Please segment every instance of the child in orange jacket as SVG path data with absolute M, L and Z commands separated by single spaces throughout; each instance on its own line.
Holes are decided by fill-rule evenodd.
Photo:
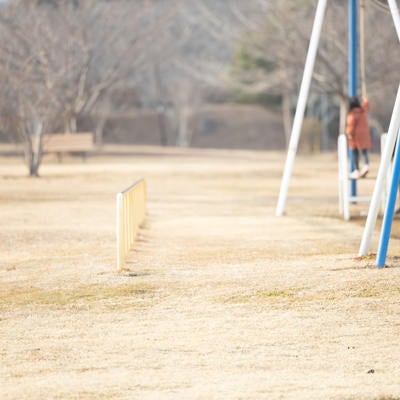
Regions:
M 372 143 L 370 133 L 368 121 L 369 103 L 366 97 L 363 101 L 362 106 L 357 96 L 349 98 L 349 110 L 346 123 L 346 133 L 348 140 L 349 146 L 352 151 L 355 170 L 350 175 L 351 180 L 366 176 L 369 170 L 368 149 L 372 147 Z M 359 155 L 360 151 L 364 160 L 364 165 L 362 169 L 359 168 Z

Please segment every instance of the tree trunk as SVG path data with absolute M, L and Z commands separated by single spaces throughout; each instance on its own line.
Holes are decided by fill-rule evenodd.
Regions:
M 71 116 L 66 120 L 65 127 L 65 133 L 76 133 L 77 131 L 77 119 L 75 116 Z
M 329 118 L 328 107 L 329 107 L 327 95 L 325 92 L 320 95 L 320 116 L 322 123 L 321 151 L 327 151 L 329 148 L 329 133 L 328 129 L 329 123 Z
M 290 105 L 290 96 L 289 92 L 284 92 L 282 96 L 282 113 L 283 123 L 285 138 L 285 142 L 286 148 L 288 148 L 290 139 L 292 122 L 291 112 Z
M 32 137 L 28 136 L 25 141 L 24 150 L 24 161 L 28 168 L 29 172 L 29 176 L 35 176 L 35 173 L 38 173 L 37 168 L 35 172 L 35 170 L 34 161 L 33 163 L 34 156 L 34 152 L 33 148 L 34 146 L 32 142 Z
M 36 158 L 34 154 L 32 154 L 31 161 L 29 169 L 29 176 L 32 177 L 39 177 L 39 163 L 38 163 Z
M 339 134 L 345 134 L 346 127 L 347 111 L 347 99 L 340 97 L 340 119 L 339 130 Z
M 166 128 L 165 119 L 164 107 L 162 105 L 162 110 L 161 108 L 157 111 L 158 123 L 159 128 L 161 145 L 163 146 L 167 146 L 168 142 L 167 132 Z
M 161 75 L 159 65 L 159 63 L 153 63 L 153 73 L 155 85 L 157 96 L 158 107 L 157 108 L 157 116 L 160 135 L 161 146 L 167 146 L 167 135 L 165 121 L 165 116 L 164 97 L 165 99 L 164 89 L 161 82 Z
M 189 112 L 188 107 L 182 107 L 179 112 L 179 121 L 178 136 L 177 145 L 180 147 L 188 147 L 190 143 L 189 144 L 188 132 L 188 128 Z
M 101 117 L 97 120 L 96 124 L 95 133 L 95 142 L 97 147 L 99 148 L 102 146 L 103 142 L 103 137 L 104 127 L 106 123 L 106 118 L 101 118 Z
M 42 137 L 43 125 L 41 121 L 34 121 L 34 130 L 29 141 L 29 158 L 28 156 L 29 164 L 29 176 L 34 177 L 39 177 L 39 169 L 41 161 L 42 153 Z

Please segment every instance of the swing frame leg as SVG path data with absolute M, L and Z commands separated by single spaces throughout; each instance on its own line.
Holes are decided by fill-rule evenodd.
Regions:
M 400 126 L 400 83 L 399 85 L 389 127 L 385 146 L 381 160 L 375 185 L 362 238 L 359 250 L 359 256 L 364 256 L 368 254 L 369 249 L 378 214 L 380 201 L 384 190 L 385 180 L 392 156 L 396 140 L 397 139 Z

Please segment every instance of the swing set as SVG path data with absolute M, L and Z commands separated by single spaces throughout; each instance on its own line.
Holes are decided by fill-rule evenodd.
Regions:
M 390 174 L 389 169 L 393 153 L 400 129 L 400 85 L 399 85 L 390 123 L 383 150 L 377 177 L 372 197 L 368 200 L 370 204 L 365 227 L 359 251 L 359 256 L 364 256 L 368 253 L 379 210 L 379 205 L 386 187 L 388 187 L 388 192 L 376 264 L 379 267 L 384 267 L 385 263 L 400 176 L 400 146 L 396 146 L 392 170 Z M 318 0 L 316 11 L 299 94 L 281 185 L 276 211 L 276 216 L 284 216 L 287 194 L 296 154 L 310 86 L 322 27 L 327 4 L 327 0 Z M 349 66 L 348 70 L 349 84 L 348 93 L 350 97 L 357 96 L 358 82 L 358 27 L 361 41 L 360 52 L 361 70 L 360 68 L 362 96 L 366 96 L 364 33 L 364 22 L 365 4 L 364 0 L 360 0 L 360 8 L 357 7 L 357 0 L 348 0 L 349 20 Z M 400 15 L 396 0 L 387 0 L 397 35 L 400 42 Z M 356 181 L 351 179 L 351 195 L 355 197 L 356 187 Z M 358 15 L 360 15 L 360 24 L 358 24 Z M 346 181 L 348 181 L 348 174 L 346 170 Z M 346 200 L 348 205 L 350 200 L 350 196 Z M 346 211 L 345 218 L 350 214 Z M 346 145 L 346 154 L 349 152 Z M 387 180 L 388 174 L 391 179 Z M 340 209 L 344 207 L 339 204 Z

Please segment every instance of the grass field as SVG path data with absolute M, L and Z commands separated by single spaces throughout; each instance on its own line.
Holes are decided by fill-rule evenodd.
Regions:
M 297 157 L 287 203 L 287 217 L 274 217 L 285 154 L 268 152 L 132 148 L 125 153 L 92 157 L 86 163 L 70 158 L 60 165 L 50 158 L 44 161 L 40 178 L 29 178 L 19 158 L 0 157 L 0 355 L 0 399 L 186 399 L 375 399 L 400 399 L 400 268 L 400 220 L 395 217 L 385 270 L 374 268 L 375 256 L 356 258 L 368 208 L 365 204 L 351 206 L 352 221 L 346 222 L 338 215 L 336 154 Z M 115 215 L 115 194 L 140 178 L 147 179 L 148 203 L 146 222 L 121 274 L 116 272 Z M 366 196 L 372 191 L 379 161 L 373 157 L 371 176 L 359 183 L 359 193 Z M 376 252 L 380 226 L 374 234 L 371 252 Z

